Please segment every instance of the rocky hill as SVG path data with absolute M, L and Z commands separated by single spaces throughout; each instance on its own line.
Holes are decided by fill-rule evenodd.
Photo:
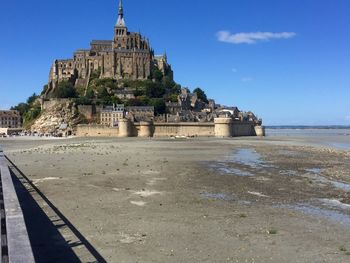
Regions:
M 36 119 L 31 127 L 31 131 L 36 131 L 42 133 L 60 134 L 62 128 L 68 130 L 73 131 L 77 124 L 78 124 L 85 120 L 78 113 L 75 104 L 71 101 L 68 100 L 64 101 L 55 101 L 40 113 L 42 114 Z

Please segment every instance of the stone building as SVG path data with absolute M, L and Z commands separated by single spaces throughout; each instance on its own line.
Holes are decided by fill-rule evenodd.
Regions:
M 166 109 L 167 113 L 166 120 L 168 122 L 208 122 L 213 121 L 215 109 L 216 108 L 214 100 L 209 100 L 208 104 L 199 99 L 197 93 L 192 93 L 186 88 L 182 88 L 181 92 L 178 96 L 178 102 L 166 102 Z
M 126 110 L 126 117 L 132 121 L 136 122 L 145 121 L 153 121 L 154 119 L 154 107 L 152 106 L 128 106 Z
M 21 117 L 19 112 L 15 110 L 0 110 L 0 128 L 21 128 Z
M 114 91 L 115 96 L 119 98 L 119 99 L 124 101 L 132 99 L 135 99 L 134 91 L 130 89 L 126 88 L 122 89 L 118 89 Z
M 167 57 L 166 53 L 163 55 L 155 55 L 154 58 L 154 63 L 157 68 L 165 75 L 170 76 L 172 79 L 173 77 L 173 72 L 167 61 Z
M 118 105 L 108 106 L 104 107 L 101 111 L 101 115 L 100 113 L 101 118 L 100 120 L 101 124 L 106 126 L 115 127 L 118 125 L 119 120 L 123 119 L 125 115 L 124 114 L 124 105 L 122 104 L 116 104 Z
M 168 102 L 166 103 L 166 107 L 167 113 L 168 113 L 172 115 L 177 115 L 181 113 L 182 111 L 182 107 L 180 103 L 176 102 Z
M 240 118 L 240 110 L 236 107 L 222 107 L 218 109 L 217 108 L 217 112 L 218 116 L 223 117 L 231 117 L 235 119 L 238 118 Z
M 73 59 L 55 60 L 50 70 L 48 87 L 46 94 L 54 90 L 58 82 L 65 80 L 69 80 L 75 83 L 75 87 L 87 87 L 92 73 L 99 74 L 100 78 L 126 79 L 139 80 L 144 80 L 150 77 L 153 67 L 157 68 L 164 74 L 171 76 L 173 75 L 171 68 L 167 61 L 167 55 L 155 56 L 148 40 L 139 33 L 129 32 L 125 21 L 122 0 L 120 0 L 119 5 L 118 18 L 114 28 L 114 36 L 113 40 L 93 40 L 90 45 L 90 49 L 77 50 L 74 54 Z

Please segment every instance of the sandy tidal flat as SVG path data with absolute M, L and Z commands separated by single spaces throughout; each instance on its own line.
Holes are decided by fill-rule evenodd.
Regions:
M 33 183 L 69 221 L 107 262 L 309 262 L 350 262 L 350 153 L 345 151 L 315 146 L 299 139 L 274 137 L 265 139 L 253 138 L 243 138 L 226 140 L 206 139 L 173 140 L 163 139 L 74 139 L 54 141 L 39 141 L 5 139 L 0 142 L 6 154 Z M 78 239 L 76 246 L 71 246 L 74 236 L 67 225 L 63 225 L 55 235 L 60 235 L 61 241 L 54 244 L 33 239 L 39 262 L 63 262 L 70 248 L 77 261 L 90 262 L 97 259 Z M 36 197 L 39 206 L 47 213 L 50 220 L 54 218 L 43 200 Z M 51 254 L 39 251 L 52 245 Z M 38 224 L 32 215 L 31 226 Z M 38 227 L 37 232 L 46 230 Z

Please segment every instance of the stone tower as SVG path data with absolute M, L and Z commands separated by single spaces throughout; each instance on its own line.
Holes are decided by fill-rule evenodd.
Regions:
M 127 29 L 126 24 L 124 19 L 124 15 L 123 6 L 122 0 L 120 0 L 119 3 L 118 18 L 115 26 L 115 30 L 114 34 L 115 36 L 114 41 L 116 41 L 116 37 L 119 36 L 126 36 L 127 34 Z

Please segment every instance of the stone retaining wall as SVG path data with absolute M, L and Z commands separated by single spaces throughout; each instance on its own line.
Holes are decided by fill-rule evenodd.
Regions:
M 119 129 L 117 128 L 113 128 L 101 125 L 78 125 L 77 127 L 76 136 L 81 137 L 118 137 L 119 131 Z
M 80 137 L 160 137 L 182 136 L 195 137 L 227 137 L 250 136 L 264 136 L 264 127 L 260 126 L 256 126 L 250 122 L 236 122 L 228 118 L 219 118 L 214 120 L 216 122 L 206 123 L 157 123 L 147 122 L 133 123 L 126 119 L 120 121 L 118 129 L 100 125 L 78 125 L 76 135 Z
M 211 137 L 215 135 L 214 130 L 214 123 L 155 123 L 154 126 L 154 137 L 158 137 L 181 136 L 185 136 L 206 137 Z

